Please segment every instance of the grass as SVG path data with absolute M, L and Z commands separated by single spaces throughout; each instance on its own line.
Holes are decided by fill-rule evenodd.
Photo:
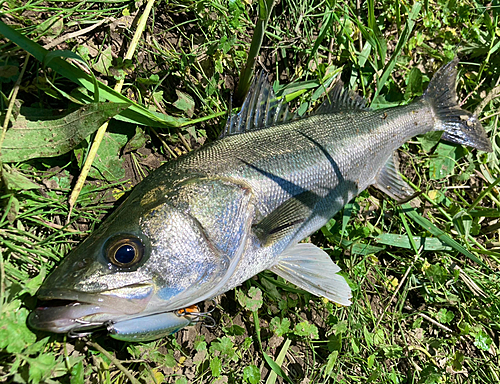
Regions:
M 399 206 L 375 190 L 364 191 L 310 240 L 324 247 L 341 266 L 354 291 L 353 305 L 345 309 L 301 291 L 267 271 L 216 300 L 216 328 L 191 327 L 171 337 L 149 343 L 127 344 L 102 335 L 80 340 L 31 331 L 25 322 L 44 276 L 116 206 L 118 200 L 158 165 L 217 138 L 240 74 L 247 62 L 259 6 L 238 0 L 156 2 L 132 60 L 125 60 L 125 54 L 145 5 L 128 1 L 53 2 L 49 1 L 3 2 L 1 20 L 17 33 L 1 26 L 4 38 L 0 43 L 0 108 L 10 123 L 37 120 L 42 112 L 57 119 L 56 111 L 74 111 L 90 101 L 119 101 L 132 105 L 111 121 L 82 191 L 70 213 L 68 200 L 94 137 L 93 133 L 68 153 L 48 158 L 35 151 L 29 160 L 4 160 L 2 167 L 0 230 L 0 381 L 23 383 L 59 382 L 222 383 L 489 383 L 500 382 L 499 340 L 500 316 L 500 231 L 499 161 L 500 5 L 496 2 L 458 1 L 392 2 L 280 1 L 270 14 L 256 62 L 268 70 L 278 92 L 293 100 L 300 114 L 315 106 L 336 74 L 377 108 L 405 103 L 421 95 L 434 71 L 458 53 L 460 59 L 458 93 L 466 109 L 477 112 L 493 143 L 494 153 L 486 154 L 440 142 L 432 134 L 414 139 L 400 150 L 404 176 L 422 194 L 408 205 Z M 112 89 L 122 78 L 125 84 L 120 94 Z M 48 53 L 41 47 L 57 41 L 57 46 Z M 7 129 L 4 142 L 14 140 Z

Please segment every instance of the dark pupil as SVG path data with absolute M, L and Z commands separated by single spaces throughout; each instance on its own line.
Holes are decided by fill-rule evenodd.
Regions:
M 135 254 L 135 250 L 132 246 L 128 245 L 124 245 L 117 249 L 115 256 L 116 261 L 122 264 L 127 264 L 134 260 Z

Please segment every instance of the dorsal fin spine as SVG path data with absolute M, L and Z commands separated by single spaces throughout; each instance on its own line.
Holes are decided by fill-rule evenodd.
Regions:
M 253 82 L 242 105 L 240 112 L 231 116 L 227 122 L 221 138 L 229 135 L 233 135 L 269 127 L 273 125 L 289 121 L 297 118 L 297 114 L 289 114 L 288 104 L 284 98 L 277 98 L 274 93 L 272 86 L 268 81 L 265 73 L 263 71 L 255 77 Z M 339 80 L 329 92 L 325 100 L 316 111 L 307 115 L 331 113 L 336 113 L 344 111 L 363 111 L 367 110 L 365 100 L 353 92 L 343 88 L 343 83 Z

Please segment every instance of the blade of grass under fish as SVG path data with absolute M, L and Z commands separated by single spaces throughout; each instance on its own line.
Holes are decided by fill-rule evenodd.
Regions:
M 246 64 L 241 73 L 239 82 L 235 94 L 235 99 L 237 104 L 240 104 L 243 100 L 248 91 L 254 70 L 255 61 L 260 51 L 265 32 L 270 15 L 274 6 L 275 0 L 259 0 L 258 4 L 259 14 L 254 31 L 250 48 Z
M 398 212 L 401 219 L 405 228 L 406 233 L 409 241 L 413 250 L 414 250 L 415 254 L 418 254 L 418 248 L 414 239 L 414 237 L 408 224 L 405 217 L 404 213 L 398 207 Z
M 352 203 L 348 203 L 348 204 L 344 206 L 342 218 L 342 229 L 341 233 L 343 238 L 344 233 L 346 233 L 347 225 L 351 217 L 352 212 L 353 208 L 353 204 Z
M 406 235 L 402 234 L 396 234 L 384 233 L 374 238 L 377 244 L 383 244 L 395 247 L 408 249 L 412 249 L 417 252 L 420 247 L 427 251 L 448 251 L 454 249 L 445 243 L 441 240 L 437 238 L 433 237 L 423 237 L 411 235 L 410 231 Z
M 291 343 L 291 339 L 287 339 L 285 342 L 276 359 L 276 364 L 281 367 L 281 366 L 288 351 L 289 347 Z M 266 379 L 266 384 L 274 384 L 276 381 L 277 377 L 277 373 L 273 370 L 269 375 L 267 381 Z
M 397 44 L 394 52 L 391 57 L 389 61 L 386 65 L 382 74 L 377 82 L 377 88 L 373 97 L 373 99 L 376 99 L 386 82 L 393 70 L 395 66 L 397 59 L 401 52 L 403 48 L 406 44 L 415 25 L 416 20 L 420 12 L 422 5 L 419 1 L 413 4 L 413 5 L 408 15 L 408 19 L 402 32 Z
M 476 256 L 470 252 L 457 242 L 450 237 L 443 231 L 435 226 L 432 222 L 418 214 L 409 204 L 403 204 L 402 207 L 404 213 L 415 222 L 445 243 L 451 247 L 456 251 L 459 252 L 473 261 L 489 270 L 491 270 L 485 263 Z
M 312 49 L 306 62 L 309 63 L 315 55 L 319 47 L 331 29 L 331 27 L 334 21 L 337 20 L 336 14 L 331 9 L 330 12 L 323 18 L 327 20 L 326 21 L 322 23 L 322 26 L 316 39 Z
M 100 82 L 97 83 L 102 96 L 107 100 L 114 102 L 121 102 L 130 103 L 131 107 L 125 111 L 120 115 L 127 119 L 143 125 L 165 128 L 172 127 L 177 127 L 185 120 L 166 115 L 156 114 L 150 111 L 145 107 L 131 100 Z M 90 92 L 94 92 L 94 82 L 92 77 L 76 66 L 60 58 L 53 58 L 47 65 L 56 72 L 77 84 L 85 88 Z M 42 63 L 49 52 L 41 46 L 0 21 L 0 34 L 29 53 Z
M 286 374 L 281 368 L 263 349 L 260 333 L 260 325 L 257 311 L 252 311 L 254 321 L 255 333 L 257 337 L 258 343 L 264 358 L 264 359 L 272 370 L 274 372 L 286 381 L 291 384 L 293 384 L 293 382 Z
M 97 154 L 100 145 L 106 132 L 108 126 L 108 122 L 105 122 L 98 130 L 77 181 L 69 199 L 69 211 L 66 222 L 69 222 L 72 210 L 84 185 L 86 179 L 90 171 L 93 162 Z M 155 0 L 148 0 L 145 8 L 126 54 L 124 60 L 130 60 L 132 59 L 140 38 L 145 28 L 148 17 L 152 9 Z M 118 95 L 121 92 L 125 79 L 123 78 L 114 86 L 114 90 Z
M 490 184 L 486 189 L 482 191 L 479 195 L 469 207 L 468 206 L 467 213 L 471 214 L 470 213 L 472 209 L 473 210 L 476 206 L 486 195 L 490 194 L 494 187 L 495 188 L 500 182 L 500 176 L 498 176 L 493 183 Z

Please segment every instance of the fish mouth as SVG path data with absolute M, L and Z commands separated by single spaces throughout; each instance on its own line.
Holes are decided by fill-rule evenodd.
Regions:
M 37 330 L 59 333 L 77 332 L 91 328 L 99 328 L 111 322 L 138 314 L 144 311 L 154 293 L 154 287 L 152 283 L 141 283 L 99 293 L 91 293 L 68 290 L 50 289 L 41 289 L 38 294 L 38 301 L 36 309 L 29 316 L 28 323 L 31 327 Z

